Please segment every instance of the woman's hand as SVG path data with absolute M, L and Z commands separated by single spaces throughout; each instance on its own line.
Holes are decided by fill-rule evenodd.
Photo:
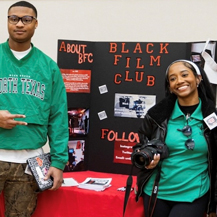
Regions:
M 211 214 L 207 214 L 207 217 L 217 217 L 216 213 L 209 213 Z
M 156 167 L 160 159 L 160 154 L 155 154 L 153 159 L 149 165 L 144 168 L 148 169 L 152 169 Z M 209 216 L 212 217 L 214 216 Z

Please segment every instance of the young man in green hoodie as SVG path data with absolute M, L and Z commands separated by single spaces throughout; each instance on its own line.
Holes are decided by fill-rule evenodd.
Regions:
M 45 178 L 45 180 L 52 176 L 54 181 L 53 186 L 50 190 L 55 190 L 60 187 L 63 179 L 63 171 L 68 159 L 68 128 L 67 101 L 65 88 L 60 71 L 56 63 L 31 43 L 31 39 L 38 25 L 37 14 L 37 10 L 31 3 L 24 1 L 19 1 L 8 8 L 8 28 L 9 36 L 8 40 L 0 45 L 0 147 L 0 192 L 4 190 L 6 217 L 17 216 L 31 216 L 35 209 L 36 205 L 38 188 L 33 177 L 25 173 L 26 167 L 26 159 L 39 155 L 43 153 L 42 147 L 46 144 L 48 137 L 51 156 L 51 166 Z

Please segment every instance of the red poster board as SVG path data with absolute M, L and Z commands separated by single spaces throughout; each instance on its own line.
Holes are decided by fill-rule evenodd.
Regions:
M 132 164 L 131 161 L 132 147 L 137 143 L 135 142 L 131 142 L 119 141 L 115 141 L 114 146 L 114 163 L 131 164 Z
M 90 93 L 91 72 L 91 70 L 69 69 L 60 69 L 61 71 L 65 86 L 68 93 Z

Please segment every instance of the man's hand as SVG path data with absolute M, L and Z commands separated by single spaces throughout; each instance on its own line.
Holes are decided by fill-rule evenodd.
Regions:
M 56 190 L 62 185 L 63 177 L 63 171 L 59 169 L 54 167 L 50 167 L 47 174 L 46 175 L 45 179 L 43 180 L 47 180 L 51 175 L 53 179 L 53 184 L 52 188 L 48 189 L 51 190 Z
M 18 125 L 27 125 L 27 123 L 22 121 L 17 121 L 13 119 L 15 118 L 25 118 L 25 115 L 17 114 L 11 114 L 9 111 L 5 110 L 0 110 L 0 127 L 6 129 L 11 129 Z

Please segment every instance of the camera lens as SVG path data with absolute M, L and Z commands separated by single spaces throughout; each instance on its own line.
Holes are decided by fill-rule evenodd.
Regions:
M 131 156 L 131 160 L 134 166 L 135 166 L 140 169 L 142 169 L 150 164 L 150 163 L 153 159 L 155 154 L 160 154 L 160 158 L 163 159 L 167 158 L 169 156 L 169 152 L 168 148 L 165 143 L 158 139 L 155 139 L 151 140 L 142 146 L 141 143 L 137 143 L 137 147 L 135 146 L 134 150 Z
M 153 156 L 151 152 L 152 151 L 146 150 L 147 151 L 149 152 L 142 151 L 134 153 L 134 155 L 132 157 L 132 161 L 136 167 L 141 169 L 150 164 L 150 163 L 153 158 Z

